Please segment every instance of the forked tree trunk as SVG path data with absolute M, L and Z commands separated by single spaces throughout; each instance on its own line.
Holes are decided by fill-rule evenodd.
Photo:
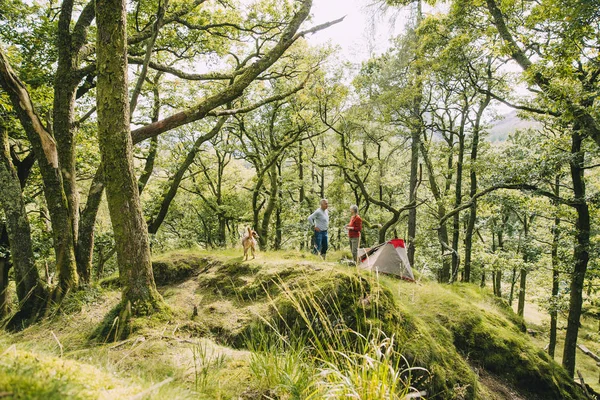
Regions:
M 30 229 L 19 179 L 11 160 L 7 131 L 4 126 L 0 126 L 0 188 L 0 199 L 6 220 L 6 228 L 10 249 L 10 256 L 14 270 L 16 290 L 20 308 L 11 325 L 15 327 L 35 316 L 46 300 L 44 291 L 39 281 L 39 275 L 35 264 Z M 2 279 L 7 278 L 7 265 L 6 270 L 3 274 Z
M 98 82 L 97 91 L 98 133 L 106 187 L 108 205 L 115 238 L 118 262 L 123 291 L 123 302 L 130 302 L 132 313 L 137 314 L 151 313 L 162 307 L 162 299 L 156 289 L 152 270 L 147 225 L 143 216 L 138 187 L 134 173 L 132 151 L 132 142 L 129 126 L 128 82 L 127 77 L 126 0 L 96 0 Z
M 63 292 L 78 284 L 78 279 L 75 256 L 75 247 L 72 220 L 69 212 L 67 199 L 64 190 L 55 141 L 45 128 L 36 112 L 26 87 L 15 74 L 4 53 L 0 49 L 0 85 L 8 94 L 14 109 L 25 131 L 35 153 L 44 185 L 44 193 L 52 224 L 53 241 L 56 257 L 56 267 L 59 277 L 59 292 Z

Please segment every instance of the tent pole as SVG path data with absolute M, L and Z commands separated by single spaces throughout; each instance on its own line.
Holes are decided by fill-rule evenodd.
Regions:
M 359 234 L 357 246 L 356 257 L 355 261 L 356 265 L 356 268 L 358 268 L 359 263 L 359 259 L 358 252 L 360 248 L 361 242 L 361 232 L 359 232 Z

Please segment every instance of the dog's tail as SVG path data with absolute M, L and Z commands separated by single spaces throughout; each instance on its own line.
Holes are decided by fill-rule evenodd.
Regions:
M 252 231 L 250 227 L 248 225 L 247 230 L 248 237 L 252 237 Z

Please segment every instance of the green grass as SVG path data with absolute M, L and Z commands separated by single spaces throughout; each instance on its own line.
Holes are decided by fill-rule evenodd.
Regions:
M 325 262 L 310 254 L 295 251 L 258 253 L 256 261 L 243 262 L 239 249 L 214 252 L 186 250 L 159 255 L 154 261 L 160 276 L 160 291 L 168 306 L 166 314 L 134 319 L 127 339 L 113 343 L 93 334 L 103 322 L 114 321 L 109 312 L 121 301 L 117 285 L 96 286 L 91 292 L 70 294 L 52 317 L 15 334 L 0 333 L 0 355 L 8 348 L 20 355 L 12 359 L 1 357 L 0 392 L 30 389 L 26 397 L 50 398 L 57 396 L 78 398 L 71 393 L 84 393 L 90 398 L 100 398 L 114 386 L 113 398 L 123 398 L 149 390 L 155 383 L 173 380 L 148 394 L 147 398 L 251 399 L 264 395 L 279 399 L 330 398 L 352 395 L 367 399 L 402 398 L 411 386 L 427 391 L 430 399 L 509 399 L 496 391 L 498 385 L 530 399 L 580 398 L 560 368 L 541 351 L 542 346 L 522 333 L 523 323 L 509 308 L 488 293 L 470 285 L 443 286 L 428 282 L 413 284 L 383 276 L 379 277 L 335 262 L 345 253 L 331 254 Z M 87 373 L 99 375 L 98 384 L 85 387 Z M 32 361 L 28 357 L 44 360 L 39 371 L 31 372 Z M 581 334 L 594 334 L 585 328 Z M 76 370 L 83 370 L 80 380 Z M 30 382 L 33 378 L 41 387 Z

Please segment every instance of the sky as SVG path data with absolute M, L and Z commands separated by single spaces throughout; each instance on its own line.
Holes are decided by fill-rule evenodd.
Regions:
M 359 62 L 366 60 L 372 54 L 380 54 L 389 47 L 389 40 L 400 33 L 410 15 L 410 9 L 394 10 L 395 15 L 391 12 L 382 12 L 375 0 L 314 0 L 312 10 L 312 25 L 318 25 L 345 16 L 344 21 L 312 35 L 308 39 L 309 43 L 318 44 L 330 43 L 340 47 L 340 57 L 346 61 Z

